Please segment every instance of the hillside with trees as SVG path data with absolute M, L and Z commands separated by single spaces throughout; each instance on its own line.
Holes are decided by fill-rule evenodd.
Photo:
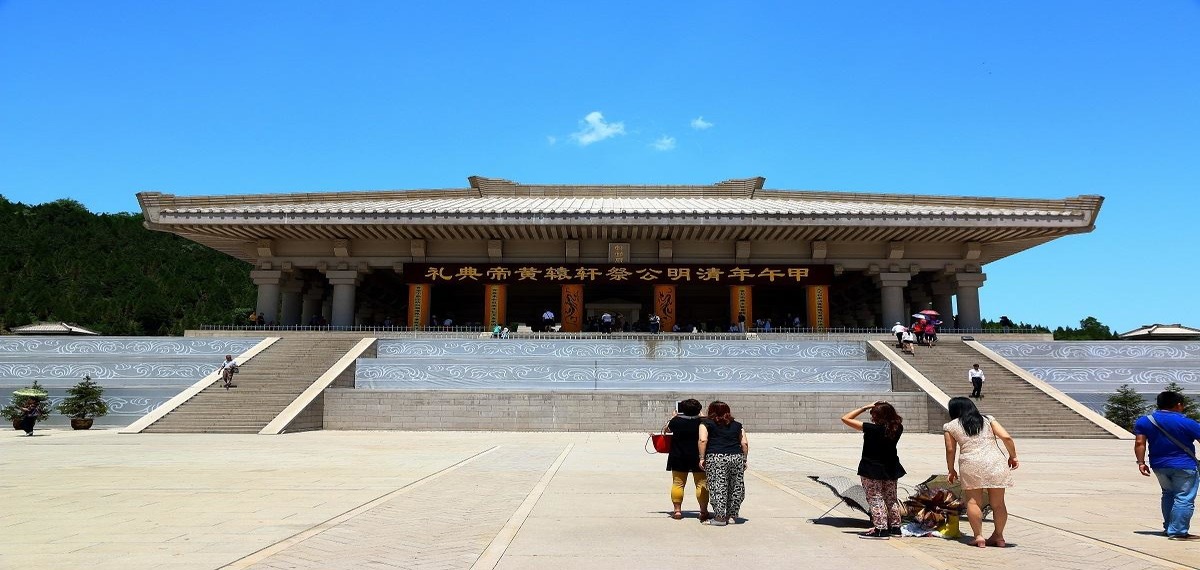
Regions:
M 9 328 L 40 321 L 66 321 L 110 335 L 174 335 L 203 324 L 230 323 L 235 312 L 254 305 L 255 289 L 249 277 L 250 265 L 174 235 L 146 230 L 141 214 L 94 214 L 72 199 L 31 206 L 0 198 L 0 328 Z

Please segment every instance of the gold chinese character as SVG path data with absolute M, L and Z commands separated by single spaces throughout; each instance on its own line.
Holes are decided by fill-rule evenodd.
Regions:
M 809 268 L 788 268 L 787 273 L 788 277 L 792 277 L 795 281 L 799 281 L 804 278 L 809 276 Z
M 581 280 L 595 281 L 596 278 L 600 275 L 600 271 L 595 268 L 580 267 L 575 270 L 575 275 L 576 279 Z
M 461 267 L 457 273 L 456 276 L 460 281 L 468 279 L 477 281 L 481 274 L 476 267 Z
M 729 278 L 736 278 L 740 281 L 744 281 L 748 277 L 753 277 L 753 272 L 747 269 L 743 269 L 739 267 L 736 267 L 728 271 Z
M 667 268 L 667 275 L 670 280 L 681 280 L 690 281 L 691 277 L 690 268 Z
M 520 280 L 537 280 L 538 275 L 543 271 L 532 267 L 521 267 L 516 270 Z
M 613 281 L 623 281 L 628 279 L 631 275 L 630 271 L 622 267 L 613 267 L 606 272 L 606 276 L 610 278 Z
M 427 269 L 425 277 L 430 279 L 437 280 L 435 279 L 449 280 L 453 277 L 444 274 L 444 267 L 431 267 Z
M 511 271 L 503 266 L 489 268 L 487 272 L 487 277 L 492 280 L 505 280 L 511 276 Z
M 653 281 L 659 278 L 662 274 L 662 270 L 645 268 L 634 271 L 639 275 L 641 280 L 646 281 Z
M 720 281 L 723 272 L 720 268 L 713 267 L 707 268 L 697 268 L 698 279 L 704 281 Z
M 758 277 L 767 277 L 771 283 L 778 277 L 782 277 L 785 272 L 781 271 L 768 268 L 764 268 L 758 275 Z
M 570 270 L 562 266 L 558 267 L 552 267 L 545 270 L 544 277 L 549 280 L 566 280 L 570 279 Z

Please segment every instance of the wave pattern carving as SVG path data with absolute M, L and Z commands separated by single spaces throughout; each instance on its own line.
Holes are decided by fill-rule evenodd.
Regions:
M 1187 359 L 1200 361 L 1200 343 L 1190 341 L 1130 342 L 1081 342 L 1060 341 L 1056 342 L 988 342 L 983 345 L 1010 360 L 1021 359 L 1051 359 L 1102 360 L 1115 359 L 1156 360 Z
M 865 344 L 856 342 L 768 342 L 719 341 L 623 340 L 563 341 L 456 340 L 380 340 L 378 348 L 378 358 L 395 358 L 473 356 L 516 357 L 599 358 L 679 359 L 684 358 L 788 358 L 862 360 L 866 358 Z
M 1126 342 L 1086 342 L 1057 341 L 1053 342 L 987 342 L 986 346 L 1045 381 L 1069 394 L 1108 395 L 1125 383 L 1143 395 L 1160 392 L 1168 383 L 1175 382 L 1189 391 L 1200 389 L 1200 343 L 1192 341 Z
M 356 389 L 461 389 L 483 387 L 494 389 L 596 389 L 601 390 L 692 389 L 696 385 L 716 386 L 723 390 L 752 391 L 767 389 L 778 391 L 821 391 L 890 390 L 890 370 L 886 363 L 835 366 L 829 365 L 680 364 L 658 365 L 639 363 L 600 366 L 566 363 L 505 364 L 429 363 L 425 362 L 401 364 L 363 359 L 357 364 Z
M 239 354 L 256 345 L 261 339 L 230 339 L 151 337 L 113 339 L 109 338 L 91 338 L 87 339 L 43 337 L 0 338 L 0 355 L 123 355 L 127 356 L 142 355 L 175 355 L 179 356 Z

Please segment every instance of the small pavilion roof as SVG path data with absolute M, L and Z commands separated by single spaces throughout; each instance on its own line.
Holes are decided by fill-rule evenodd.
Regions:
M 1133 340 L 1142 339 L 1154 340 L 1171 339 L 1200 339 L 1200 329 L 1183 326 L 1177 323 L 1175 324 L 1160 324 L 1144 325 L 1136 329 L 1120 334 L 1120 338 Z
M 83 327 L 63 322 L 41 322 L 12 328 L 10 332 L 20 335 L 99 335 L 99 333 Z

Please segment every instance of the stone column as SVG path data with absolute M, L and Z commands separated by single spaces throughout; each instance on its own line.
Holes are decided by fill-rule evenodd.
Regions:
M 280 286 L 283 272 L 279 270 L 253 270 L 250 274 L 253 281 L 258 287 L 256 309 L 268 323 L 278 322 L 278 311 L 280 300 Z
M 911 278 L 911 274 L 906 272 L 881 272 L 876 278 L 881 289 L 882 321 L 881 325 L 885 328 L 889 328 L 896 322 L 907 322 L 907 315 L 905 311 L 904 290 Z
M 953 317 L 954 313 L 953 300 L 954 287 L 952 283 L 944 280 L 938 280 L 933 282 L 932 286 L 933 300 L 933 309 L 938 312 L 942 321 L 948 326 L 953 326 Z
M 321 314 L 321 305 L 325 290 L 323 286 L 310 285 L 309 289 L 303 296 L 301 312 L 301 325 L 309 325 L 315 315 Z
M 957 288 L 958 327 L 962 329 L 979 329 L 981 325 L 981 316 L 979 300 L 979 289 L 986 279 L 986 275 L 982 273 L 955 273 L 955 281 Z
M 358 271 L 354 270 L 332 270 L 325 273 L 333 289 L 331 325 L 341 327 L 354 326 L 356 288 L 360 279 Z
M 301 324 L 301 313 L 302 293 L 304 282 L 297 278 L 293 277 L 285 280 L 281 287 L 282 293 L 282 300 L 281 315 L 279 323 L 286 326 L 293 326 Z
M 914 288 L 908 290 L 908 297 L 910 302 L 908 307 L 909 311 L 909 315 L 918 313 L 920 311 L 932 308 L 932 298 L 923 285 L 919 285 Z

